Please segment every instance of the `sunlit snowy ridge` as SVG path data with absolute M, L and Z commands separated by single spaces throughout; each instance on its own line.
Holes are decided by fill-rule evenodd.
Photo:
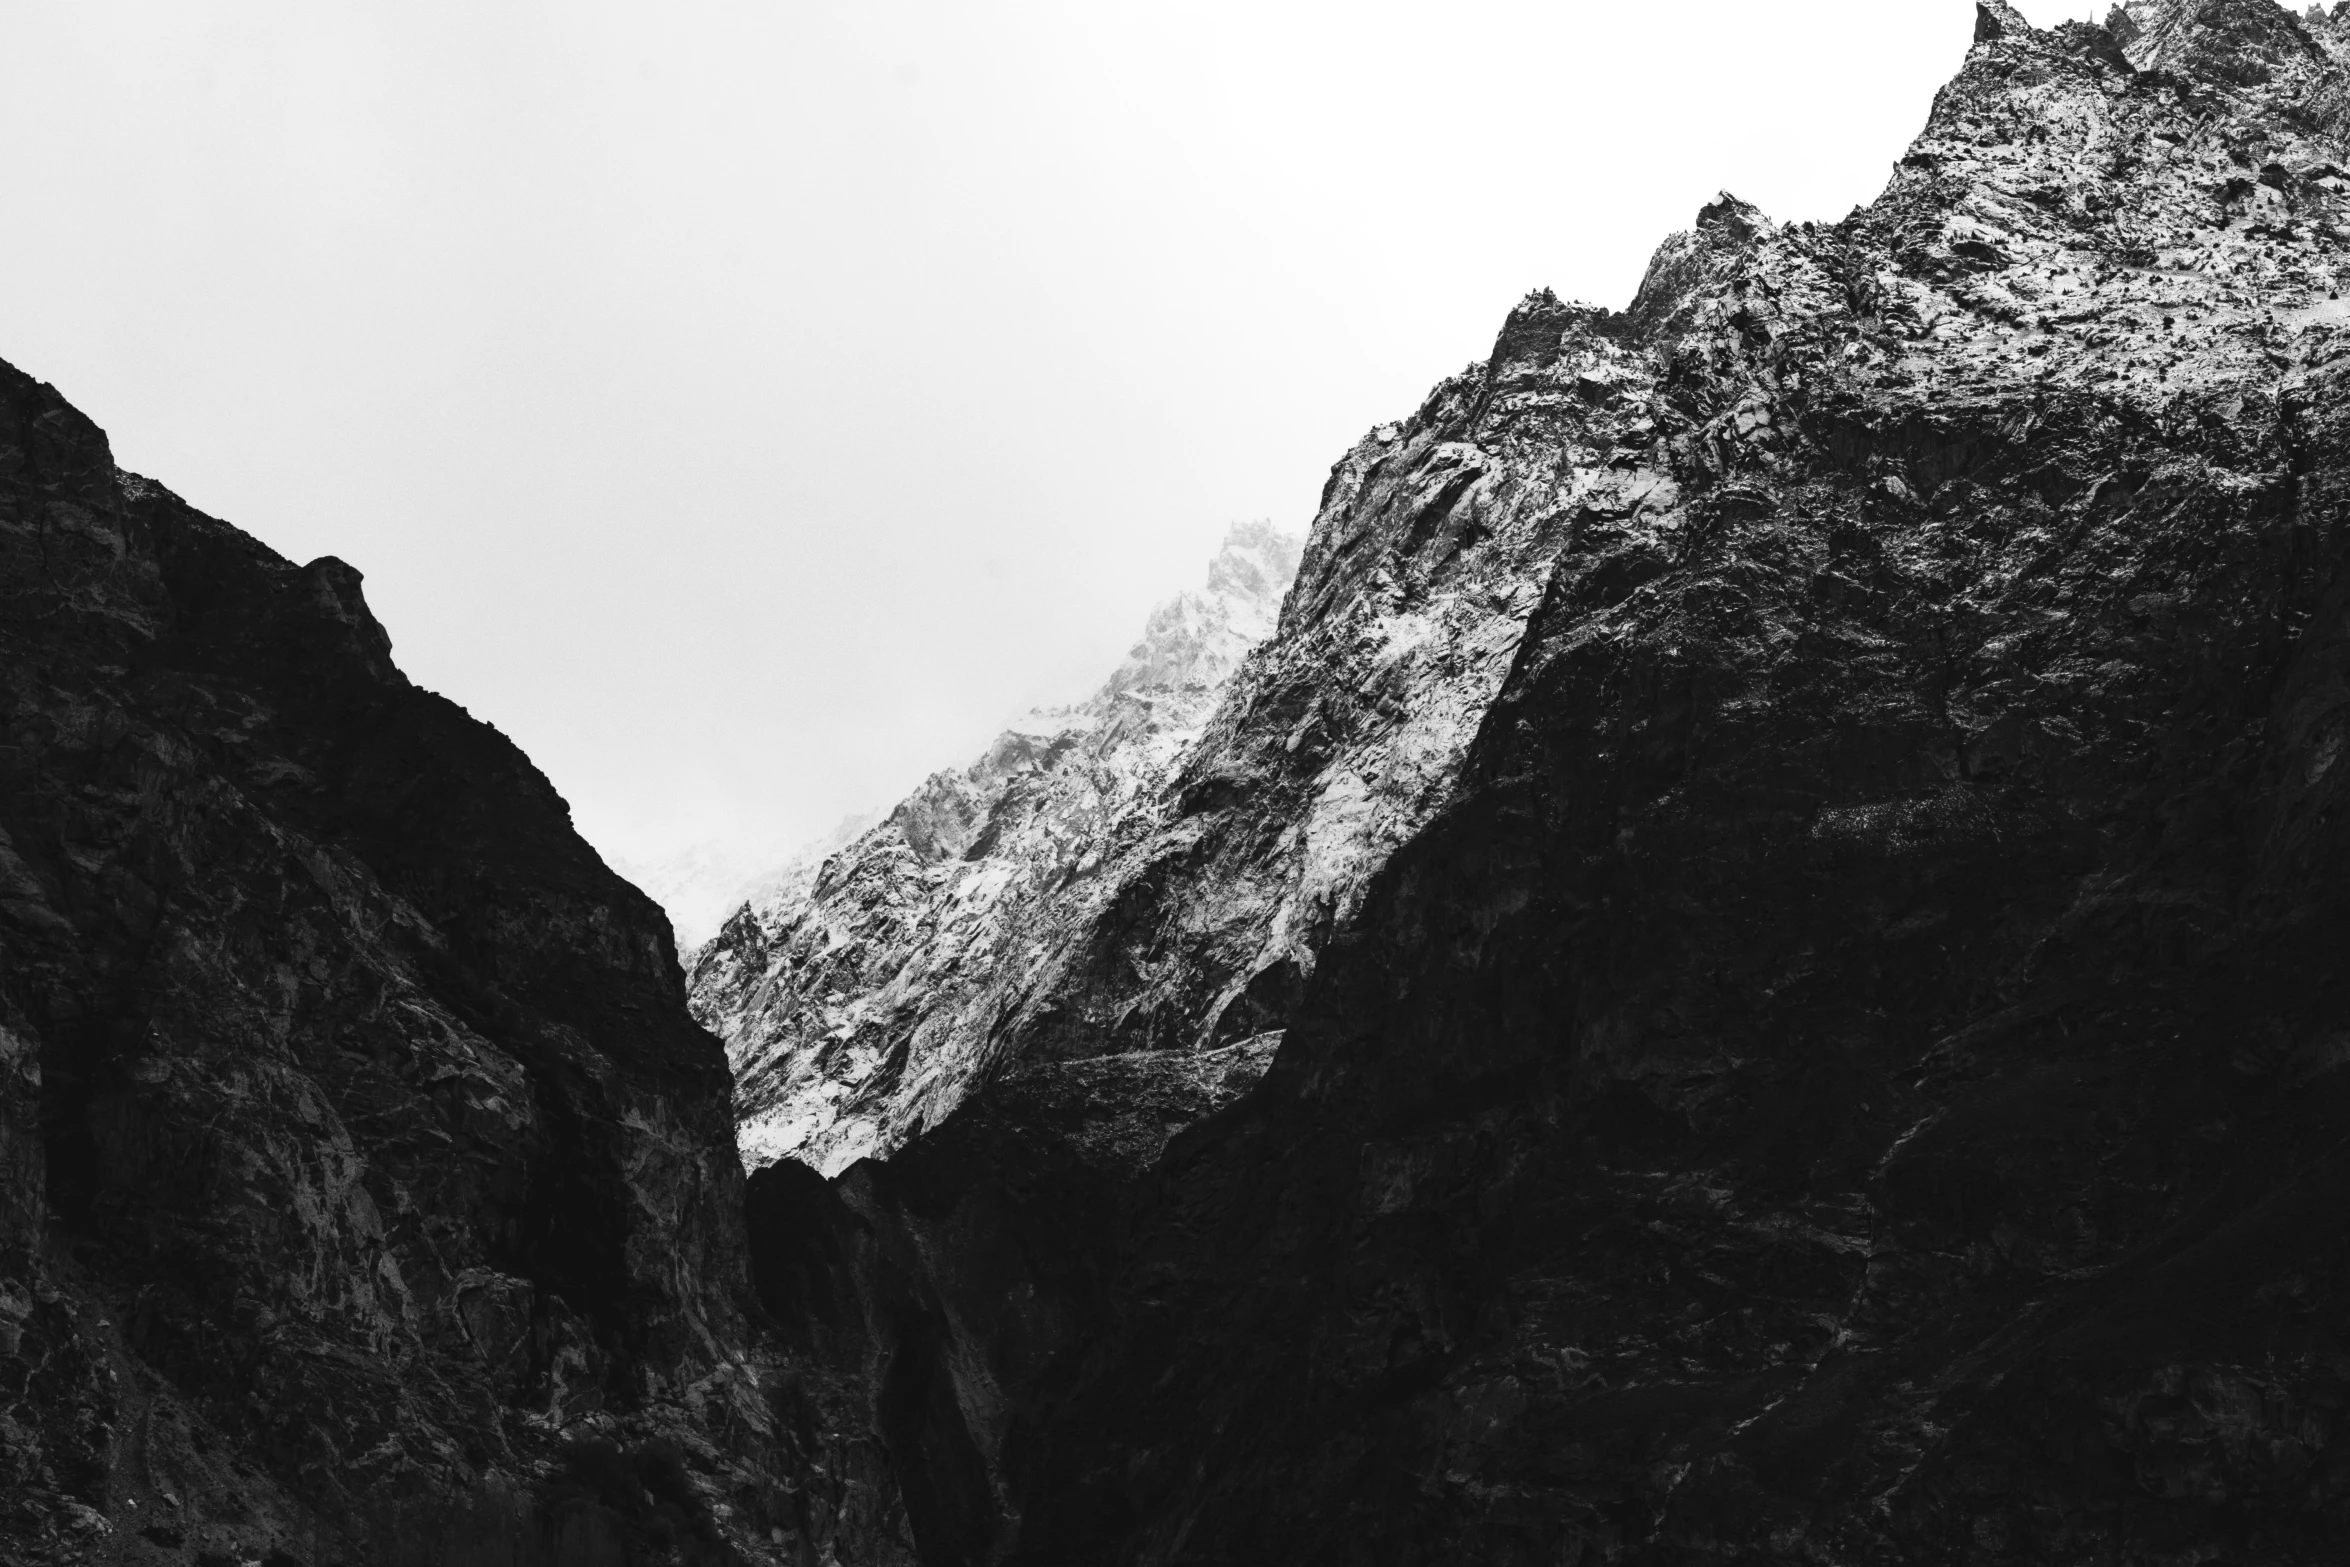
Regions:
M 1298 561 L 1300 541 L 1261 523 L 1236 526 L 1210 567 L 1205 587 L 1162 604 L 1125 661 L 1089 700 L 1034 712 L 1010 726 L 971 767 L 936 774 L 872 828 L 803 856 L 767 884 L 690 963 L 696 1012 L 726 1040 L 737 1075 L 744 1158 L 754 1166 L 790 1154 L 833 1168 L 898 1143 L 928 1115 L 943 1114 L 981 1063 L 991 1019 L 1049 955 L 1068 914 L 1100 893 L 1106 846 L 1158 804 L 1247 653 L 1271 634 Z

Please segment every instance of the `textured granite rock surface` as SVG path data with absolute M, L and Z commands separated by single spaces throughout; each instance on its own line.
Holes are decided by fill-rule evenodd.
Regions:
M 1096 698 L 1011 731 L 972 769 L 938 775 L 811 879 L 749 907 L 694 958 L 690 978 L 696 1014 L 725 1040 L 738 1074 L 745 1158 L 755 1165 L 788 1155 L 832 1174 L 938 1124 L 990 1076 L 1043 1060 L 1212 1052 L 1281 1027 L 1331 934 L 1351 919 L 1378 866 L 1449 799 L 1471 740 L 1510 666 L 1563 534 L 1550 487 L 1528 485 L 1431 416 L 1377 430 L 1335 467 L 1304 554 L 1267 528 L 1238 531 L 1212 570 L 1209 591 L 1171 604 Z M 1607 470 L 1589 478 L 1596 505 L 1644 506 L 1656 474 Z M 1628 372 L 1616 344 L 1589 333 L 1574 352 L 1592 387 Z M 1490 395 L 1483 365 L 1436 394 L 1464 404 Z
M 1198 1012 L 1262 938 L 1268 913 L 1231 882 L 1195 875 L 1178 910 L 1166 909 L 1170 879 L 1199 860 L 1201 832 L 1182 805 L 1201 735 L 1250 651 L 1270 633 L 1298 564 L 1299 541 L 1261 523 L 1237 526 L 1210 567 L 1206 586 L 1161 605 L 1121 667 L 1084 703 L 1029 714 L 968 769 L 940 772 L 853 842 L 807 861 L 743 910 L 694 957 L 689 979 L 695 1013 L 723 1039 L 737 1074 L 742 1152 L 753 1166 L 787 1155 L 831 1173 L 868 1154 L 886 1154 L 946 1116 L 986 1076 L 1031 1053 L 1040 1032 L 1085 1053 L 1128 1047 L 1151 1027 L 1144 1011 Z M 1196 958 L 1148 951 L 1134 928 L 1161 929 L 1179 917 Z M 1093 1004 L 1071 999 L 1071 986 L 1098 989 L 1104 949 L 1113 963 L 1130 963 L 1117 994 Z
M 2350 173 L 2350 10 L 2296 16 L 2265 0 L 2138 0 L 2104 24 L 2036 30 L 2004 3 L 1981 6 L 1974 46 L 1881 198 L 1837 225 L 1781 225 L 1726 197 L 1665 246 L 1626 312 L 1528 298 L 1482 363 L 1340 462 L 1275 637 L 1250 658 L 1182 769 L 1175 818 L 1197 846 L 1137 896 L 1152 918 L 1093 926 L 993 1069 L 943 1122 L 824 1188 L 779 1165 L 805 1200 L 753 1236 L 762 1254 L 830 1235 L 831 1289 L 928 1563 L 2321 1563 L 2350 1555 L 2350 770 Z M 1198 960 L 1187 887 L 1272 910 L 1261 930 L 1313 955 L 1237 1029 L 1220 1024 L 1221 987 L 1158 980 Z M 1279 1028 L 1267 1076 L 1231 1102 L 1176 1105 L 1179 1060 Z M 1358 879 L 1315 880 L 1317 826 L 1420 800 L 1347 839 Z M 1428 678 L 1449 657 L 1495 660 L 1491 680 Z
M 751 1302 L 727 1073 L 719 1044 L 691 1020 L 665 919 L 580 841 L 552 787 L 502 735 L 400 676 L 352 568 L 328 558 L 300 568 L 113 463 L 104 435 L 49 388 L 0 366 L 0 1561 L 468 1565 L 796 1560 L 843 1542 L 856 1560 L 904 1559 L 903 1529 L 879 1449 L 829 1424 Z

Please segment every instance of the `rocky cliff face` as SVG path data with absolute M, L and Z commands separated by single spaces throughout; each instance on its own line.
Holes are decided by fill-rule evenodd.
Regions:
M 1093 982 L 1091 951 L 1127 931 L 1161 892 L 1169 866 L 1194 854 L 1198 836 L 1180 800 L 1202 733 L 1251 649 L 1268 635 L 1297 567 L 1298 541 L 1259 523 L 1236 528 L 1211 566 L 1206 587 L 1162 605 L 1121 667 L 1083 704 L 1033 713 L 966 770 L 940 773 L 847 847 L 802 865 L 741 911 L 696 958 L 689 980 L 696 1014 L 724 1039 L 737 1074 L 742 1151 L 753 1166 L 789 1155 L 831 1172 L 867 1154 L 887 1153 L 950 1112 L 998 1062 L 1025 1054 L 1032 1033 L 1071 1028 L 1070 984 Z M 1210 938 L 1225 937 L 1215 959 L 1170 976 L 1138 951 L 1114 1002 L 1131 1011 L 1146 999 L 1225 984 L 1252 927 L 1266 920 L 1212 877 L 1193 884 L 1182 917 Z M 1082 1035 L 1097 1051 L 1116 1051 L 1126 1035 Z
M 926 1562 L 2322 1563 L 2350 1551 L 2350 990 L 2350 796 L 2350 302 L 2350 10 L 2297 17 L 2264 0 L 2139 0 L 2099 26 L 2037 30 L 1999 3 L 1882 198 L 1840 224 L 1782 226 L 1727 198 L 1667 245 L 1623 314 L 1529 298 L 1481 365 L 1341 461 L 1274 640 L 1252 657 L 1179 772 L 1155 870 L 1003 1013 L 994 1073 L 905 1149 L 799 1193 L 753 1218 L 766 1253 L 819 1239 Z M 1227 1103 L 1201 1051 L 1272 1021 L 1286 1030 L 1263 1081 Z
M 508 1564 L 739 1561 L 835 1547 L 885 1561 L 903 1532 L 878 1451 L 861 1438 L 827 1438 L 823 1385 L 776 1374 L 779 1350 L 754 1332 L 727 1072 L 718 1043 L 691 1021 L 665 920 L 582 844 L 550 785 L 503 736 L 400 676 L 352 568 L 328 558 L 300 568 L 113 464 L 103 435 L 47 387 L 0 365 L 0 1558 L 12 1562 Z
M 1124 668 L 1080 708 L 1036 715 L 966 773 L 939 775 L 802 889 L 754 904 L 697 956 L 690 978 L 696 1014 L 726 1041 L 738 1074 L 745 1158 L 755 1165 L 789 1155 L 832 1173 L 940 1122 L 982 1081 L 1019 1063 L 1117 1056 L 1158 1059 L 1182 1075 L 1186 1056 L 1243 1047 L 1266 1057 L 1325 941 L 1351 917 L 1374 871 L 1449 799 L 1470 741 L 1512 661 L 1561 535 L 1551 491 L 1529 489 L 1427 410 L 1409 424 L 1381 426 L 1335 467 L 1301 564 L 1269 530 L 1238 532 L 1211 572 L 1209 592 L 1164 609 Z M 1592 504 L 1632 511 L 1650 503 L 1660 475 L 1600 466 L 1577 478 Z M 1593 397 L 1628 373 L 1617 344 L 1589 334 L 1569 370 Z M 1486 366 L 1475 366 L 1437 391 L 1429 410 L 1469 408 L 1495 395 Z

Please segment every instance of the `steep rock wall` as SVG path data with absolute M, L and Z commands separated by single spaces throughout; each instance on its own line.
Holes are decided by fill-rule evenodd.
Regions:
M 751 1323 L 728 1076 L 718 1043 L 691 1021 L 665 920 L 577 837 L 553 788 L 503 736 L 399 675 L 353 569 L 329 558 L 299 568 L 113 463 L 103 435 L 50 389 L 0 366 L 0 1555 L 10 1561 L 531 1562 L 733 1561 L 811 1526 L 783 1477 L 826 1458 L 824 1437 L 781 1429 L 794 1407 Z M 883 1557 L 901 1531 L 885 1476 L 865 1475 L 862 1529 Z
M 750 903 L 695 957 L 689 981 L 696 1013 L 724 1040 L 737 1073 L 743 1156 L 754 1166 L 788 1155 L 832 1173 L 866 1154 L 885 1154 L 944 1117 L 1001 1062 L 1025 1054 L 1024 1020 L 1051 1010 L 1067 954 L 1146 887 L 1171 786 L 1243 659 L 1270 631 L 1297 566 L 1298 541 L 1261 523 L 1233 529 L 1201 590 L 1161 605 L 1124 663 L 1087 702 L 1030 714 L 969 768 L 936 774 L 878 824 Z
M 1883 198 L 1839 225 L 1782 227 L 1727 198 L 1666 247 L 1622 316 L 1529 299 L 1482 372 L 1438 390 L 1405 448 L 1515 484 L 1519 514 L 1552 517 L 1536 603 L 1442 801 L 1332 924 L 1261 1085 L 1151 1141 L 1149 1095 L 1113 1072 L 1058 1095 L 1033 1054 L 900 1154 L 835 1183 L 865 1262 L 866 1365 L 909 1396 L 879 1409 L 928 1562 L 2332 1562 L 2350 1547 L 2346 1154 L 2342 742 L 2350 709 L 2350 325 L 2341 24 L 2254 0 L 2161 0 L 2043 33 L 1998 3 Z M 1342 506 L 1320 518 L 1283 630 L 1389 565 Z M 1441 536 L 1493 501 L 1480 477 L 1379 539 Z

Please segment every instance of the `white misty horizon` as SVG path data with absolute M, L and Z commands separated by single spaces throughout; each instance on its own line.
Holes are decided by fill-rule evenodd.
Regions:
M 111 433 L 119 459 L 300 561 L 332 553 L 359 568 L 404 670 L 513 736 L 565 794 L 584 833 L 614 862 L 656 866 L 712 842 L 758 849 L 811 840 L 982 747 L 1013 715 L 1086 692 L 1237 517 L 1303 532 L 1330 462 L 1487 348 L 1509 307 L 1531 289 L 1622 307 L 1655 245 L 1725 187 L 1781 220 L 1832 220 L 1873 197 L 1969 46 L 1974 0 L 1694 0 L 1669 8 L 1472 0 L 1437 13 L 1384 0 L 1209 0 L 1183 9 L 1019 0 L 979 9 L 932 0 L 578 0 L 486 8 L 442 0 L 89 0 L 11 9 L 0 124 L 39 154 L 11 172 L 12 243 L 0 258 L 0 357 L 53 384 Z M 2026 1 L 2039 25 L 2104 7 Z

